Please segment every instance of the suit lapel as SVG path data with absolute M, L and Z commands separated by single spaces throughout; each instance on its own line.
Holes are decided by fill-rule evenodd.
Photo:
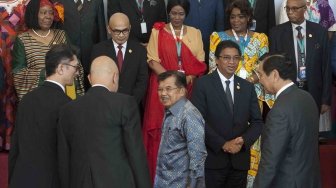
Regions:
M 131 5 L 135 10 L 137 14 L 137 15 L 141 17 L 141 13 L 138 8 L 137 2 L 136 1 L 138 0 L 129 0 Z M 145 1 L 146 0 L 144 0 L 143 5 L 144 8 Z
M 128 64 L 132 63 L 131 62 L 130 60 L 133 52 L 132 43 L 128 41 L 127 44 L 125 52 L 124 59 L 122 67 L 122 71 L 121 72 L 122 74 L 125 70 L 126 69 L 127 69 Z
M 111 58 L 113 59 L 117 66 L 118 67 L 117 55 L 115 49 L 114 44 L 112 40 L 113 39 L 109 39 L 109 43 L 108 48 L 111 48 L 112 52 L 111 55 L 113 56 Z
M 308 70 L 308 66 L 309 67 L 311 63 L 310 61 L 313 60 L 313 57 L 315 53 L 313 51 L 315 47 L 314 46 L 314 38 L 313 31 L 312 31 L 310 26 L 311 26 L 309 21 L 306 21 L 306 47 L 305 45 L 306 51 L 306 65 Z
M 289 39 L 291 39 L 286 41 L 288 41 L 287 43 L 287 47 L 289 48 L 288 50 L 290 57 L 293 57 L 295 61 L 296 58 L 295 49 L 293 34 L 293 30 L 292 27 L 291 22 L 287 22 L 287 25 L 286 30 L 284 34 L 283 40 Z
M 228 102 L 226 98 L 226 94 L 225 94 L 223 86 L 217 71 L 216 69 L 212 74 L 212 78 L 213 80 L 212 84 L 213 84 L 216 91 L 215 93 L 217 94 L 218 98 L 222 99 L 221 100 L 224 104 L 227 109 L 227 111 L 230 111 L 230 106 L 229 108 Z
M 237 76 L 234 76 L 234 89 L 233 87 L 234 91 L 234 116 L 232 117 L 239 117 L 239 110 L 238 112 L 239 107 L 243 104 L 241 104 L 241 100 L 237 100 L 240 99 L 244 98 L 244 96 L 243 96 L 241 91 L 242 87 L 241 89 L 241 84 L 239 80 L 238 78 L 237 80 Z

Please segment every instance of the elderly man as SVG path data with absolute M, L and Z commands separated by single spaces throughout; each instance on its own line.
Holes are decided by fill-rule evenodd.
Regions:
M 260 82 L 264 87 L 266 91 L 272 94 L 276 94 L 276 100 L 274 106 L 268 114 L 261 138 L 261 159 L 257 176 L 254 184 L 254 188 L 294 188 L 298 187 L 311 188 L 316 188 L 320 187 L 320 177 L 318 147 L 318 127 L 319 121 L 318 110 L 315 102 L 311 95 L 305 91 L 299 89 L 291 80 L 292 76 L 296 74 L 295 62 L 289 60 L 282 55 L 271 55 L 264 60 L 259 66 L 258 72 L 260 77 Z
M 86 187 L 105 188 L 109 187 L 124 188 L 147 188 L 151 187 L 144 147 L 142 141 L 140 127 L 140 119 L 136 102 L 133 97 L 124 94 L 116 93 L 118 86 L 119 71 L 113 60 L 106 56 L 99 56 L 92 63 L 89 76 L 89 80 L 92 86 L 84 96 L 75 101 L 71 102 L 61 109 L 60 119 L 58 129 L 58 149 L 61 185 L 62 188 L 81 188 Z
M 147 54 L 146 50 L 140 43 L 129 38 L 131 28 L 128 17 L 122 13 L 115 13 L 110 17 L 109 24 L 107 28 L 108 32 L 111 36 L 112 39 L 107 40 L 102 42 L 98 44 L 93 47 L 92 55 L 92 59 L 102 55 L 107 56 L 113 59 L 118 65 L 120 78 L 119 79 L 119 85 L 118 92 L 134 96 L 137 102 L 140 103 L 146 91 L 148 75 L 148 71 L 146 59 L 147 59 L 146 54 Z
M 329 53 L 330 50 L 328 46 L 329 45 L 327 32 L 323 27 L 318 24 L 305 20 L 304 15 L 306 11 L 306 0 L 288 0 L 286 4 L 285 8 L 289 21 L 279 25 L 273 28 L 270 33 L 270 52 L 274 53 L 275 52 L 286 53 L 292 61 L 297 65 L 293 67 L 297 72 L 296 76 L 294 75 L 292 79 L 299 88 L 307 91 L 312 95 L 321 114 L 325 113 L 330 109 L 331 101 L 331 73 Z
M 238 44 L 232 41 L 223 41 L 218 44 L 215 53 L 217 70 L 212 73 L 201 78 L 197 81 L 194 87 L 192 97 L 192 102 L 202 114 L 205 121 L 205 141 L 207 148 L 208 156 L 205 163 L 205 178 L 207 187 L 216 188 L 227 188 L 246 187 L 247 179 L 247 172 L 250 167 L 250 148 L 260 135 L 261 129 L 263 124 L 260 110 L 255 90 L 253 84 L 239 77 L 234 75 L 241 57 L 241 52 Z
M 205 187 L 204 180 L 204 164 L 207 153 L 204 142 L 204 121 L 200 113 L 186 98 L 186 79 L 183 73 L 176 71 L 166 71 L 158 76 L 159 87 L 158 88 L 158 92 L 160 100 L 166 110 L 162 131 L 162 137 L 159 149 L 156 173 L 154 183 L 154 188 L 176 188 L 180 187 L 201 188 Z
M 76 56 L 74 52 L 69 46 L 63 45 L 55 45 L 47 52 L 45 60 L 46 75 L 47 77 L 43 85 L 25 95 L 19 104 L 14 132 L 11 140 L 12 146 L 9 156 L 9 183 L 11 188 L 22 187 L 47 188 L 59 187 L 57 164 L 56 130 L 58 119 L 58 115 L 60 107 L 71 100 L 65 93 L 65 85 L 72 85 L 74 77 L 78 74 L 79 64 Z

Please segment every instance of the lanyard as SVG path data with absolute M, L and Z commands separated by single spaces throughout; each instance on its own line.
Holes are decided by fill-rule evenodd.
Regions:
M 245 35 L 243 40 L 240 40 L 240 39 L 237 35 L 235 31 L 232 29 L 232 32 L 234 36 L 236 41 L 239 42 L 240 46 L 241 45 L 242 54 L 244 54 L 245 47 L 247 46 L 249 42 L 248 37 L 248 29 Z
M 183 36 L 183 31 L 184 27 L 183 24 L 180 32 L 180 34 L 179 39 L 177 39 L 175 31 L 173 28 L 172 24 L 170 23 L 169 25 L 175 41 L 177 50 L 178 60 L 178 65 L 180 70 L 182 70 L 181 54 L 181 48 L 182 44 L 181 43 Z

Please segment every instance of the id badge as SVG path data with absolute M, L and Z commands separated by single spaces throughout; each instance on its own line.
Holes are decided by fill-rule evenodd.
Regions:
M 301 66 L 300 68 L 299 66 L 299 71 L 298 78 L 302 81 L 306 80 L 306 66 Z
M 147 27 L 146 22 L 141 22 L 140 27 L 141 25 L 141 33 L 143 34 L 147 33 Z
M 252 22 L 252 27 L 251 25 L 250 30 L 255 31 L 256 29 L 256 24 L 257 24 L 255 19 L 253 19 Z

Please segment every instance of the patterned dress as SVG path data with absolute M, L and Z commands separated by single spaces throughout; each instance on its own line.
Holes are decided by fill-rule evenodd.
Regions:
M 17 34 L 25 30 L 24 25 L 24 19 L 23 21 L 25 7 L 29 0 L 0 0 L 0 52 L 0 56 L 2 60 L 2 65 L 4 69 L 4 81 L 5 79 L 4 87 L 0 94 L 0 148 L 2 148 L 2 144 L 5 143 L 5 148 L 8 150 L 10 147 L 10 137 L 14 121 L 15 106 L 16 100 L 13 84 L 13 80 L 11 74 L 11 50 Z M 5 138 L 4 142 L 1 141 Z M 2 136 L 6 135 L 6 137 Z
M 13 63 L 12 61 L 13 68 L 14 86 L 19 100 L 21 100 L 24 95 L 43 83 L 45 79 L 45 57 L 46 53 L 50 50 L 51 46 L 57 44 L 67 43 L 67 39 L 64 31 L 55 29 L 53 38 L 48 45 L 38 41 L 35 39 L 27 32 L 20 34 L 15 42 L 13 52 Z M 79 76 L 75 78 L 77 83 L 76 92 L 79 96 L 84 94 L 83 81 L 83 69 L 81 69 Z M 70 93 L 66 91 L 68 95 Z

